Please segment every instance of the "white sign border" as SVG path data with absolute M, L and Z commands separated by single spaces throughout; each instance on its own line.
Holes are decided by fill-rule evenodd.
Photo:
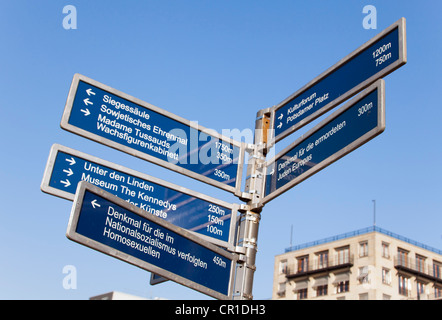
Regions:
M 280 188 L 262 198 L 261 203 L 263 205 L 267 203 L 306 179 L 358 148 L 384 131 L 386 126 L 385 113 L 385 81 L 380 79 L 370 86 L 328 117 L 288 146 L 273 158 L 265 163 L 266 172 L 265 179 L 268 179 L 267 171 L 270 166 L 292 149 L 308 138 L 325 125 L 353 106 L 376 89 L 378 90 L 378 122 L 377 126 L 353 142 L 324 160 L 317 165 L 297 177 Z M 263 185 L 263 195 L 264 193 L 266 182 Z
M 78 185 L 66 233 L 67 238 L 83 245 L 151 272 L 195 290 L 215 298 L 225 300 L 231 300 L 233 296 L 234 276 L 238 259 L 238 255 L 231 253 L 203 240 L 197 236 L 160 218 L 154 216 L 114 195 L 107 192 L 87 182 L 81 181 Z M 129 255 L 116 249 L 84 236 L 76 232 L 78 222 L 86 190 L 100 196 L 121 207 L 176 233 L 191 241 L 196 243 L 231 261 L 230 277 L 228 287 L 228 294 L 226 295 L 168 271 L 164 269 Z
M 288 128 L 275 137 L 273 130 L 269 130 L 269 143 L 267 147 L 269 149 L 276 143 L 312 121 L 336 106 L 348 99 L 373 83 L 377 80 L 384 77 L 395 70 L 407 63 L 406 27 L 406 18 L 401 18 L 393 24 L 338 62 L 281 102 L 271 108 L 270 125 L 271 129 L 275 129 L 276 117 L 276 112 L 291 100 L 319 82 L 373 44 L 397 28 L 398 28 L 399 48 L 399 55 L 398 60 L 369 78 L 318 110 L 298 123 Z
M 208 129 L 188 120 L 122 92 L 83 75 L 76 73 L 73 78 L 63 114 L 60 124 L 61 128 L 70 132 L 107 146 L 161 166 L 211 185 L 232 193 L 239 197 L 242 195 L 241 190 L 243 166 L 244 164 L 246 144 L 221 135 L 212 130 Z M 69 121 L 78 87 L 80 81 L 90 84 L 112 94 L 120 97 L 149 110 L 153 111 L 196 130 L 209 135 L 239 148 L 239 154 L 236 181 L 235 186 L 230 186 L 223 183 L 164 160 L 148 154 L 80 128 L 70 124 Z
M 176 191 L 201 200 L 206 201 L 231 210 L 231 218 L 229 230 L 229 238 L 227 242 L 223 241 L 188 230 L 190 232 L 212 243 L 226 248 L 233 249 L 234 247 L 236 228 L 236 223 L 238 212 L 240 205 L 226 202 L 186 188 L 148 175 L 99 158 L 73 149 L 59 144 L 54 144 L 51 148 L 41 185 L 41 190 L 46 193 L 52 195 L 68 200 L 73 201 L 75 197 L 74 194 L 57 189 L 50 186 L 50 182 L 58 152 L 62 152 L 82 159 L 91 162 L 110 168 L 143 180 L 146 180 L 172 190 Z

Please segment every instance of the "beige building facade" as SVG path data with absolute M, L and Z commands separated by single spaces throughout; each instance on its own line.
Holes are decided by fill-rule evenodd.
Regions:
M 442 299 L 442 251 L 422 244 L 378 227 L 373 226 L 363 229 L 297 246 L 286 249 L 285 253 L 275 257 L 273 288 L 272 299 L 279 300 L 305 299 L 314 300 L 391 300 L 419 299 L 426 300 Z

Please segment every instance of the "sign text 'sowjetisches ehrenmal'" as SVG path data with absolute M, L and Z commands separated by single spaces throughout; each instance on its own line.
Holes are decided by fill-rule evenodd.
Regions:
M 62 128 L 97 142 L 138 157 L 236 194 L 240 194 L 242 166 L 245 149 L 244 144 L 218 134 L 212 130 L 206 129 L 178 116 L 121 92 L 82 75 L 76 74 L 73 79 L 61 123 Z

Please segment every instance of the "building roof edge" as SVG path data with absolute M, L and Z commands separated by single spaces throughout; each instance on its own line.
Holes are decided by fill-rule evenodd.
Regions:
M 376 226 L 371 226 L 366 228 L 365 228 L 325 238 L 318 240 L 305 243 L 289 247 L 285 249 L 285 253 L 319 245 L 343 239 L 350 238 L 356 236 L 373 232 L 377 232 L 394 238 L 416 246 L 435 253 L 442 255 L 442 250 L 435 248 L 413 240 L 395 233 Z

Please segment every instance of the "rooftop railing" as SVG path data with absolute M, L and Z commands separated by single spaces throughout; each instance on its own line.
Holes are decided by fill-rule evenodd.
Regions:
M 419 242 L 410 239 L 406 237 L 400 235 L 381 228 L 376 226 L 369 227 L 342 234 L 314 241 L 301 244 L 286 248 L 285 250 L 286 254 L 288 252 L 300 250 L 306 248 L 315 246 L 327 243 L 360 235 L 372 232 L 378 232 L 397 239 L 435 253 L 442 255 L 442 250 L 437 249 Z

